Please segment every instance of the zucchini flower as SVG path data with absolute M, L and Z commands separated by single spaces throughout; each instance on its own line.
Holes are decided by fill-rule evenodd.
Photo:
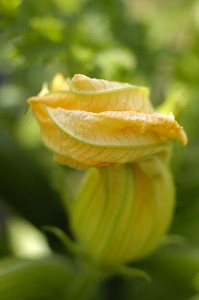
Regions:
M 81 246 L 82 250 L 93 263 L 101 265 L 114 266 L 143 258 L 157 247 L 168 228 L 173 214 L 175 193 L 174 185 L 168 164 L 168 159 L 170 151 L 170 139 L 177 139 L 183 144 L 187 144 L 187 138 L 183 129 L 174 118 L 173 114 L 165 115 L 154 111 L 149 98 L 149 92 L 147 88 L 134 86 L 126 83 L 112 82 L 102 80 L 92 79 L 84 75 L 77 74 L 70 80 L 66 81 L 62 75 L 58 74 L 53 80 L 50 90 L 45 86 L 37 97 L 31 97 L 28 101 L 33 110 L 39 124 L 43 140 L 47 147 L 51 149 L 55 159 L 58 163 L 78 169 L 89 169 L 76 200 L 72 205 L 70 216 L 71 226 L 76 237 Z

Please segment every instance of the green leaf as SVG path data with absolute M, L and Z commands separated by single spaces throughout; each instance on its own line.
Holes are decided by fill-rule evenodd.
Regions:
M 67 282 L 71 277 L 71 268 L 67 261 L 61 258 L 55 257 L 57 258 L 52 258 L 40 260 L 25 260 L 14 258 L 9 258 L 5 259 L 0 262 L 0 299 L 5 300 L 23 299 L 24 300 L 45 300 L 64 299 L 65 288 L 67 290 Z

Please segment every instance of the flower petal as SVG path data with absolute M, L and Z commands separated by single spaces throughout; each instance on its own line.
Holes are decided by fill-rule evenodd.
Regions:
M 186 136 L 183 130 L 176 121 L 171 118 L 158 113 L 148 114 L 133 112 L 116 112 L 110 111 L 97 114 L 95 113 L 80 111 L 66 110 L 59 108 L 53 109 L 45 107 L 50 117 L 56 125 L 67 134 L 81 142 L 87 143 L 91 145 L 107 147 L 122 147 L 120 148 L 129 147 L 150 147 L 163 142 L 165 138 L 174 138 L 179 139 L 182 143 L 186 144 Z
M 102 263 L 106 265 L 112 265 L 127 261 L 132 255 L 134 249 L 130 249 L 124 254 L 118 256 L 118 252 L 121 246 L 120 242 L 126 234 L 127 230 L 130 226 L 132 231 L 133 218 L 135 214 L 133 209 L 136 205 L 136 200 L 134 197 L 134 188 L 133 173 L 131 167 L 128 165 L 122 165 L 115 168 L 95 168 L 91 169 L 87 176 L 81 189 L 79 195 L 72 208 L 71 213 L 71 224 L 76 237 L 81 241 L 85 251 L 87 252 L 94 261 Z
M 122 89 L 131 87 L 133 86 L 127 83 L 116 82 L 99 79 L 92 78 L 85 76 L 87 75 L 79 74 L 75 74 L 73 78 L 71 79 L 70 88 L 75 92 L 80 92 L 87 93 L 85 92 L 92 93 L 106 92 L 108 91 Z
M 61 91 L 69 90 L 69 86 L 66 79 L 65 78 L 61 73 L 57 73 L 54 77 L 51 84 L 51 91 L 59 91 L 63 90 Z
M 28 99 L 28 104 L 31 105 L 31 106 L 33 110 L 36 115 L 42 111 L 43 111 L 43 109 L 42 105 L 46 105 L 53 108 L 60 107 L 66 109 L 79 109 L 79 107 L 77 99 L 75 95 L 70 92 L 66 91 L 62 91 L 64 92 L 58 92 L 50 93 L 40 97 L 41 96 L 38 96 L 32 97 Z
M 134 176 L 134 196 L 133 200 L 137 202 L 134 208 L 134 216 L 133 220 L 129 220 L 129 226 L 124 234 L 125 234 L 125 238 L 121 239 L 120 247 L 118 252 L 112 248 L 112 256 L 124 257 L 126 255 L 131 255 L 131 260 L 137 260 L 142 258 L 149 254 L 159 244 L 162 237 L 169 227 L 173 213 L 174 205 L 175 191 L 172 177 L 168 166 L 166 162 L 158 156 L 154 156 L 136 163 L 132 165 Z M 128 250 L 132 249 L 132 253 Z
M 67 109 L 77 109 L 87 111 L 96 112 L 100 112 L 112 110 L 119 111 L 129 111 L 131 110 L 141 112 L 149 113 L 153 112 L 153 108 L 150 102 L 148 89 L 140 87 L 136 87 L 126 84 L 116 83 L 112 83 L 112 88 L 107 89 L 107 91 L 101 91 L 89 92 L 73 89 L 73 85 L 71 91 L 67 90 L 68 87 L 66 81 L 58 75 L 57 75 L 53 81 L 52 85 L 53 89 L 53 92 L 47 94 L 47 89 L 43 90 L 37 97 L 33 97 L 28 100 L 28 103 L 33 106 L 34 102 L 38 102 L 38 101 L 51 107 L 61 107 Z M 110 83 L 107 81 L 92 79 L 90 81 L 94 80 L 101 84 L 105 81 L 107 86 Z M 114 88 L 114 84 L 121 87 L 117 89 Z M 63 86 L 63 91 L 57 91 L 62 88 Z
M 111 82 L 104 80 L 92 79 L 84 75 L 79 74 L 74 76 L 70 83 L 70 88 L 72 92 L 76 95 L 79 101 L 79 109 L 88 111 L 99 112 L 112 110 L 117 111 L 129 111 L 127 110 L 140 111 L 148 113 L 153 112 L 153 108 L 150 102 L 149 97 L 149 90 L 146 88 L 133 86 L 129 84 L 116 82 Z
M 40 120 L 41 132 L 46 145 L 57 154 L 68 159 L 69 157 L 86 166 L 103 165 L 107 165 L 130 162 L 140 159 L 149 155 L 161 152 L 168 152 L 169 145 L 167 141 L 161 141 L 153 132 L 152 134 L 140 135 L 137 133 L 132 133 L 132 137 L 136 141 L 129 141 L 127 137 L 122 137 L 121 132 L 118 138 L 112 137 L 110 133 L 105 131 L 106 137 L 106 141 L 109 141 L 109 144 L 103 145 L 99 143 L 101 139 L 93 139 L 93 145 L 87 139 L 78 140 L 76 136 L 72 136 L 71 132 L 68 133 L 66 125 L 66 119 L 59 119 L 61 115 L 57 116 L 57 111 L 62 110 L 60 109 L 45 108 L 49 115 L 49 118 Z M 67 124 L 69 124 L 71 120 L 67 119 Z M 120 137 L 123 139 L 121 144 Z M 113 141 L 117 142 L 114 146 Z M 90 128 L 88 124 L 87 131 Z M 126 145 L 122 143 L 126 141 Z M 143 136 L 145 136 L 145 141 Z
M 170 169 L 166 162 L 157 155 L 148 159 L 141 161 L 133 166 L 134 172 L 137 179 L 136 185 L 138 197 L 142 198 L 144 202 L 149 201 L 153 202 L 153 207 L 150 215 L 154 217 L 152 217 L 151 229 L 146 240 L 142 247 L 142 250 L 138 250 L 137 254 L 139 257 L 143 257 L 149 254 L 156 246 L 161 240 L 164 234 L 168 228 L 170 224 L 173 214 L 175 203 L 175 188 L 174 183 Z M 148 182 L 150 186 L 147 193 L 147 189 L 143 189 L 143 183 L 144 177 Z M 139 222 L 134 226 L 139 226 Z M 139 219 L 140 215 L 136 218 Z M 143 231 L 146 229 L 143 227 Z M 151 189 L 151 192 L 148 191 Z M 142 221 L 145 223 L 145 220 Z
M 65 155 L 65 156 L 60 155 L 56 153 L 55 152 L 54 157 L 55 161 L 59 164 L 71 167 L 72 168 L 80 170 L 83 170 L 87 168 L 87 165 L 83 164 L 84 163 L 79 162 L 76 160 L 72 159 L 72 157 L 68 156 Z

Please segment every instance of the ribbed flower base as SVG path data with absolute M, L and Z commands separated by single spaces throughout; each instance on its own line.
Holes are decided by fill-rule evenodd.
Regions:
M 131 261 L 135 261 L 145 256 L 155 249 L 168 228 L 173 213 L 174 203 L 174 187 L 170 172 L 166 162 L 159 156 L 152 157 L 133 164 L 127 164 L 114 167 L 104 167 L 91 169 L 86 176 L 78 197 L 73 206 L 71 216 L 71 225 L 74 233 L 77 239 L 81 244 L 84 251 L 93 262 L 101 265 L 112 266 Z

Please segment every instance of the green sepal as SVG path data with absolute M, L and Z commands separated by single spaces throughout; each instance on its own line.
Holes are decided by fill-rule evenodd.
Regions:
M 66 250 L 69 250 L 72 254 L 76 254 L 81 255 L 81 251 L 82 252 L 79 246 L 69 238 L 67 234 L 61 229 L 57 227 L 53 226 L 43 226 L 42 229 L 47 232 L 54 234 L 61 242 L 64 246 Z
M 145 271 L 141 269 L 132 267 L 131 266 L 121 265 L 116 268 L 115 268 L 114 272 L 119 274 L 125 277 L 140 277 L 144 279 L 148 282 L 151 282 L 151 278 L 149 274 Z

